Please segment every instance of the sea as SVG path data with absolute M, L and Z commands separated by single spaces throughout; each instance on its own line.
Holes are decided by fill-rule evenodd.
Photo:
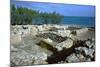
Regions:
M 71 16 L 65 16 L 64 18 L 63 16 L 62 23 L 63 24 L 74 25 L 78 25 L 88 27 L 95 27 L 95 17 L 83 17 Z
M 82 27 L 95 27 L 95 17 L 86 17 L 72 16 L 64 16 L 61 21 L 60 24 L 63 25 L 78 25 Z M 34 23 L 36 21 L 33 21 L 33 24 L 43 24 L 41 22 L 43 21 L 38 18 L 38 22 Z

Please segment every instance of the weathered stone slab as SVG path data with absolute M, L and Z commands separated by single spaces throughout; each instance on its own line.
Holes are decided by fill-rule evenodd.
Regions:
M 59 43 L 55 46 L 58 50 L 59 51 L 63 50 L 63 48 L 67 48 L 65 49 L 69 48 L 73 46 L 73 40 L 69 38 L 66 38 L 68 39 L 64 41 L 60 43 Z

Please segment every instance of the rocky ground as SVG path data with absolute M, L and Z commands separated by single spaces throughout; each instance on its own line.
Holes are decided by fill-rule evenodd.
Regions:
M 92 28 L 82 28 L 75 26 L 76 27 L 65 25 L 64 26 L 58 25 L 18 25 L 14 26 L 11 26 L 11 52 L 11 65 L 12 67 L 15 66 L 33 65 L 42 64 L 46 64 L 63 63 L 69 63 L 82 62 L 86 62 L 95 61 L 95 30 Z

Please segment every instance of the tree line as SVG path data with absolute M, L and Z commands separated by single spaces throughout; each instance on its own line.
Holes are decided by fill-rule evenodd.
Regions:
M 34 10 L 22 7 L 16 7 L 13 5 L 11 5 L 11 25 L 25 25 L 38 24 L 60 24 L 62 20 L 63 16 L 55 12 L 49 13 L 45 12 L 41 12 L 37 10 Z

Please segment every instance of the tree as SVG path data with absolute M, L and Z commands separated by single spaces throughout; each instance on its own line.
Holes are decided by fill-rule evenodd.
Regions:
M 44 12 L 40 12 L 35 10 L 27 9 L 29 8 L 17 7 L 17 8 L 13 5 L 11 5 L 11 24 L 14 25 L 21 25 L 34 24 L 59 24 L 60 23 L 63 16 L 62 16 L 59 14 L 55 12 L 50 13 Z

